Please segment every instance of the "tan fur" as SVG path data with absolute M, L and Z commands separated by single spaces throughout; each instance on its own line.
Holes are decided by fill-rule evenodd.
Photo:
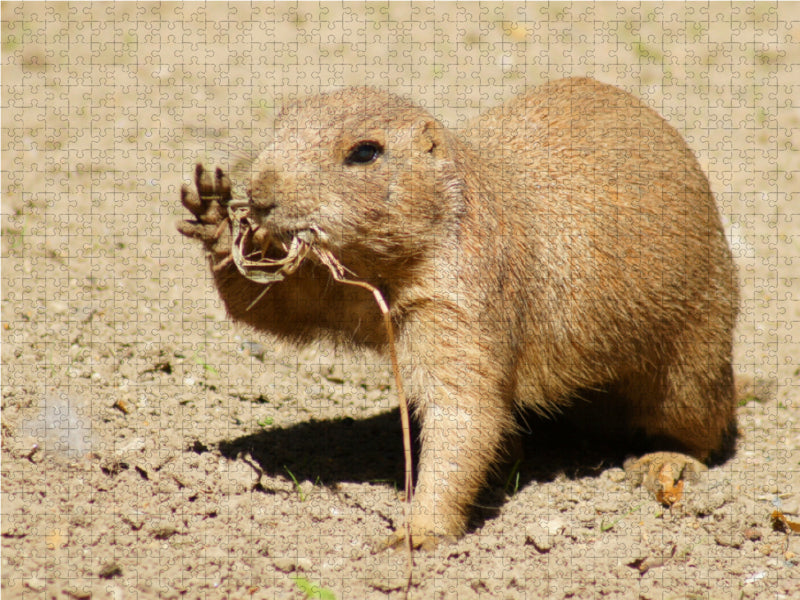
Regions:
M 606 389 L 623 398 L 631 427 L 671 440 L 701 460 L 719 446 L 735 415 L 730 345 L 738 304 L 734 267 L 707 179 L 680 135 L 657 114 L 627 92 L 589 79 L 566 79 L 544 85 L 480 116 L 463 134 L 447 130 L 426 111 L 405 99 L 371 88 L 351 88 L 306 99 L 285 108 L 276 123 L 275 137 L 256 162 L 251 187 L 251 211 L 273 239 L 289 239 L 292 232 L 315 226 L 327 234 L 335 257 L 358 276 L 384 291 L 397 329 L 400 360 L 423 435 L 418 480 L 412 513 L 415 544 L 432 536 L 459 535 L 465 530 L 471 506 L 514 425 L 514 411 L 519 405 L 550 414 L 567 405 L 581 389 Z M 240 276 L 233 264 L 214 273 L 216 284 L 231 316 L 260 330 L 304 343 L 326 336 L 339 342 L 385 351 L 386 339 L 379 313 L 368 291 L 333 283 L 325 268 L 306 262 L 297 273 L 276 284 L 249 312 L 245 309 L 263 289 Z M 343 164 L 349 150 L 362 139 L 379 143 L 386 152 L 369 165 Z M 216 265 L 226 253 L 226 245 L 195 221 L 182 225 L 183 233 L 206 240 Z M 205 225 L 220 220 L 192 208 L 196 200 L 184 202 Z

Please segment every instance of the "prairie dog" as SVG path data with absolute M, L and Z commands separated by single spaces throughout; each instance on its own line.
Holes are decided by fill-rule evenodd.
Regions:
M 735 268 L 708 181 L 680 133 L 638 99 L 618 88 L 589 79 L 571 78 L 548 83 L 482 114 L 463 132 L 451 131 L 410 100 L 376 89 L 359 86 L 310 97 L 285 107 L 254 166 L 248 194 L 250 215 L 258 225 L 258 242 L 268 255 L 279 257 L 294 235 L 311 230 L 356 277 L 381 289 L 391 308 L 402 372 L 421 430 L 421 449 L 411 525 L 413 544 L 428 546 L 442 537 L 462 535 L 467 526 L 471 506 L 515 427 L 515 410 L 524 406 L 543 413 L 559 412 L 583 389 L 612 391 L 631 428 L 672 442 L 684 452 L 702 461 L 719 446 L 734 421 L 732 335 L 738 304 Z M 343 344 L 386 351 L 386 333 L 372 297 L 368 291 L 335 283 L 325 267 L 307 260 L 295 273 L 278 282 L 249 309 L 264 289 L 224 262 L 230 251 L 230 228 L 223 223 L 232 183 L 219 168 L 214 177 L 198 164 L 195 185 L 182 188 L 182 203 L 195 217 L 178 225 L 184 235 L 202 240 L 208 250 L 216 287 L 232 318 L 279 337 L 305 343 L 325 336 Z

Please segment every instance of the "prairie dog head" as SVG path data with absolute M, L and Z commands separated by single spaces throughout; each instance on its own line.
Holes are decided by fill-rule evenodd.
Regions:
M 275 122 L 274 137 L 255 162 L 249 192 L 250 214 L 258 229 L 256 235 L 259 245 L 286 243 L 301 231 L 313 230 L 319 242 L 331 249 L 346 266 L 370 270 L 373 262 L 406 262 L 421 254 L 453 224 L 458 210 L 460 184 L 449 152 L 455 138 L 426 111 L 401 97 L 369 87 L 354 87 L 303 99 L 286 106 Z

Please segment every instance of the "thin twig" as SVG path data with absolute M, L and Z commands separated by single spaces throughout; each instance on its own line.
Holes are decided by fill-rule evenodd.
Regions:
M 331 268 L 331 273 L 334 279 L 341 283 L 358 286 L 371 291 L 381 311 L 386 329 L 393 371 L 398 394 L 403 439 L 405 470 L 405 486 L 404 511 L 406 535 L 405 537 L 408 560 L 407 569 L 406 597 L 409 597 L 413 573 L 413 546 L 410 509 L 413 485 L 412 458 L 410 432 L 410 423 L 407 399 L 405 395 L 397 357 L 393 326 L 391 319 L 389 308 L 379 289 L 366 282 L 347 279 L 338 275 L 335 270 Z M 335 260 L 332 256 L 328 258 Z
M 363 288 L 371 292 L 381 312 L 386 330 L 390 356 L 398 397 L 401 419 L 405 468 L 404 492 L 405 542 L 408 557 L 405 595 L 409 598 L 413 574 L 413 546 L 410 509 L 413 491 L 413 476 L 409 410 L 400 372 L 393 326 L 389 306 L 378 288 L 366 282 L 345 277 L 346 272 L 356 275 L 340 263 L 330 251 L 316 243 L 323 233 L 315 227 L 301 232 L 293 238 L 289 248 L 284 247 L 286 257 L 279 259 L 271 259 L 258 252 L 245 253 L 246 244 L 254 229 L 248 218 L 249 210 L 246 201 L 234 201 L 229 204 L 228 209 L 232 230 L 233 242 L 230 257 L 243 277 L 255 282 L 264 284 L 265 288 L 247 308 L 248 311 L 267 293 L 272 284 L 295 272 L 303 261 L 312 253 L 322 265 L 328 268 L 333 279 L 338 282 Z M 270 271 L 258 270 L 266 268 Z

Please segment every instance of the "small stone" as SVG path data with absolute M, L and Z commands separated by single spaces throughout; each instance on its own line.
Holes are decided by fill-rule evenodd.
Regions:
M 744 535 L 739 531 L 731 528 L 730 530 L 719 532 L 714 535 L 714 539 L 718 545 L 726 547 L 738 548 L 741 547 L 744 542 Z
M 68 306 L 66 303 L 58 301 L 51 301 L 47 307 L 52 311 L 53 314 L 58 315 L 65 314 L 68 310 Z
M 46 582 L 34 576 L 25 581 L 25 586 L 35 592 L 43 592 L 46 588 Z
M 242 344 L 242 348 L 248 351 L 251 356 L 259 360 L 263 361 L 266 354 L 266 350 L 264 346 L 258 342 L 250 341 L 244 341 Z
M 131 410 L 130 406 L 128 404 L 124 399 L 118 399 L 113 403 L 112 407 L 118 410 L 122 413 L 126 415 L 130 414 Z
M 763 579 L 767 576 L 767 571 L 760 571 L 752 574 L 745 578 L 744 583 L 745 585 L 749 585 L 754 583 Z
M 782 499 L 780 505 L 780 509 L 783 513 L 795 516 L 800 515 L 800 494 L 795 494 L 787 498 Z
M 784 554 L 784 558 L 788 561 L 790 561 L 796 564 L 800 561 L 800 537 L 796 535 L 789 536 L 787 548 Z
M 556 519 L 543 522 L 527 524 L 525 531 L 526 533 L 525 543 L 533 546 L 539 553 L 546 553 L 550 551 L 555 544 L 558 535 L 564 527 L 563 521 Z
M 614 513 L 618 510 L 619 506 L 615 503 L 608 501 L 600 500 L 594 504 L 594 509 L 597 514 L 608 513 Z
M 293 558 L 285 557 L 276 557 L 273 561 L 275 568 L 285 573 L 289 573 L 295 570 L 296 568 L 295 560 Z
M 91 590 L 84 588 L 72 587 L 68 587 L 61 592 L 66 595 L 66 596 L 75 600 L 87 600 L 91 598 Z
M 153 529 L 152 534 L 155 539 L 162 540 L 166 540 L 168 539 L 177 533 L 177 529 L 171 526 L 167 525 L 165 526 L 161 526 Z
M 106 579 L 110 579 L 114 577 L 122 576 L 122 570 L 120 566 L 113 562 L 104 565 L 101 569 L 99 573 L 99 577 Z
M 473 591 L 479 594 L 484 593 L 484 594 L 489 591 L 489 589 L 484 581 L 480 579 L 475 579 L 470 582 L 470 586 Z
M 757 527 L 749 527 L 744 530 L 743 534 L 745 539 L 752 541 L 756 541 L 762 539 L 762 534 L 761 530 Z
M 543 524 L 549 535 L 553 536 L 557 535 L 563 531 L 565 527 L 565 523 L 564 520 L 557 518 L 547 520 L 544 524 Z

